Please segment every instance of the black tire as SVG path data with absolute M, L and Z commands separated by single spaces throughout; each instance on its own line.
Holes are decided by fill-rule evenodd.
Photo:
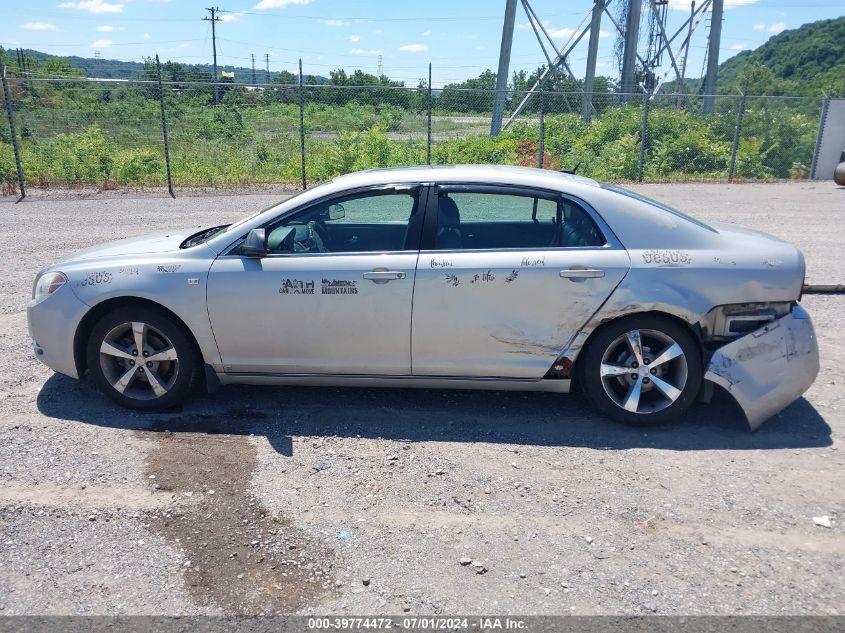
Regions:
M 189 396 L 199 380 L 201 373 L 200 355 L 193 339 L 184 326 L 162 311 L 148 306 L 129 306 L 115 309 L 105 314 L 92 329 L 86 348 L 87 366 L 92 379 L 98 389 L 115 402 L 127 408 L 152 411 L 166 410 L 182 404 Z M 133 323 L 146 324 L 142 340 L 149 338 L 148 346 L 152 355 L 146 359 L 137 352 L 132 327 Z M 107 336 L 112 343 L 117 341 L 114 336 L 121 337 L 122 344 L 115 345 L 120 353 L 127 352 L 134 354 L 133 358 L 101 353 L 101 348 Z M 125 375 L 130 368 L 129 363 L 135 368 L 135 373 L 129 379 L 123 394 L 113 384 L 116 377 Z M 175 351 L 175 358 L 153 362 L 159 356 L 172 356 Z M 166 389 L 160 396 L 153 387 L 154 381 L 159 391 Z M 127 324 L 131 327 L 126 333 L 120 334 Z M 153 366 L 152 372 L 155 380 L 148 374 Z M 137 362 L 135 358 L 140 358 L 143 362 Z
M 700 389 L 703 363 L 700 347 L 692 334 L 682 325 L 667 317 L 658 315 L 635 315 L 614 321 L 604 326 L 591 337 L 580 358 L 580 379 L 583 392 L 596 408 L 612 419 L 630 426 L 651 426 L 665 424 L 675 421 L 692 405 Z M 626 360 L 622 346 L 627 341 L 627 332 L 639 332 L 643 361 L 642 367 L 633 358 L 633 351 Z M 670 342 L 678 344 L 683 355 L 652 365 L 650 361 L 660 361 L 659 355 L 670 347 Z M 623 375 L 601 373 L 605 362 L 605 370 L 632 367 Z M 636 381 L 640 382 L 636 403 L 630 398 Z M 623 408 L 626 403 L 635 407 L 637 412 Z M 665 394 L 663 389 L 671 392 L 675 399 Z M 660 382 L 661 388 L 657 388 L 656 380 Z

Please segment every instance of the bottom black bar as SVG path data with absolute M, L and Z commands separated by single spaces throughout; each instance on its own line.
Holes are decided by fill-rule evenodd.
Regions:
M 241 633 L 272 633 L 330 631 L 466 631 L 485 632 L 500 631 L 556 633 L 843 633 L 845 629 L 845 616 L 517 616 L 485 615 L 463 616 L 336 616 L 221 617 L 205 616 L 177 617 L 151 616 L 0 616 L 0 633 L 35 633 L 59 631 L 73 633 L 155 632 L 160 633 Z

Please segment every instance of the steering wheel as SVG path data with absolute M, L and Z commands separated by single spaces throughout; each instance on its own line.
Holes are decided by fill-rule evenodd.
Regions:
M 315 220 L 310 220 L 305 226 L 306 235 L 304 239 L 299 241 L 302 244 L 308 252 L 319 252 L 321 253 L 328 252 L 323 238 L 321 233 L 325 234 L 325 232 Z
M 309 225 L 313 225 L 313 229 L 324 245 L 330 242 L 329 234 L 327 230 L 324 221 L 319 218 L 315 220 L 308 223 Z

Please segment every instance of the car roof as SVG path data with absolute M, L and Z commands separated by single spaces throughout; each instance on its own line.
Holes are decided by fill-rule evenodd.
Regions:
M 594 180 L 573 174 L 534 168 L 513 166 L 461 164 L 462 165 L 428 165 L 388 168 L 379 168 L 356 172 L 334 178 L 332 182 L 345 188 L 360 185 L 385 184 L 409 182 L 465 182 L 520 185 L 570 190 L 574 187 L 600 187 L 599 183 Z

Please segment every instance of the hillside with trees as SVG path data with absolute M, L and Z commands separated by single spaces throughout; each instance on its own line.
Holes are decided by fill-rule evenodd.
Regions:
M 743 51 L 721 64 L 719 78 L 720 92 L 730 92 L 736 89 L 741 89 L 749 94 L 788 95 L 818 95 L 822 89 L 830 95 L 845 95 L 845 16 L 839 18 L 808 23 L 796 29 L 783 31 L 769 39 L 766 43 L 752 51 Z

